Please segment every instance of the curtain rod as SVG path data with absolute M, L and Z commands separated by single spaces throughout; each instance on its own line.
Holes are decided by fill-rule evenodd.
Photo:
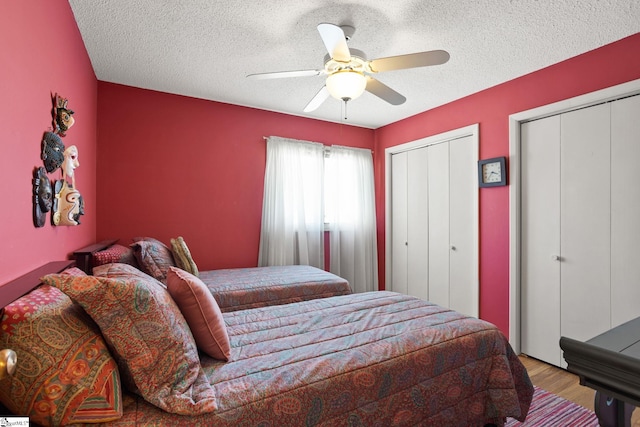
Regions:
M 323 145 L 325 150 L 330 150 L 331 148 L 331 146 L 320 143 L 318 142 L 314 142 Z M 362 149 L 366 150 L 365 148 L 353 147 L 342 146 L 342 147 L 358 149 Z M 265 136 L 262 137 L 264 141 L 267 141 L 269 137 Z M 374 154 L 374 150 L 370 150 L 372 149 L 368 150 L 373 154 Z M 302 141 L 305 142 L 312 142 L 310 141 Z M 283 138 L 285 137 L 280 137 Z

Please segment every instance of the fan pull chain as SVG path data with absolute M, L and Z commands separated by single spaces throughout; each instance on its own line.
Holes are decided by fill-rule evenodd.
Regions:
M 343 98 L 343 117 L 346 122 L 347 119 L 347 103 L 349 99 L 350 98 Z

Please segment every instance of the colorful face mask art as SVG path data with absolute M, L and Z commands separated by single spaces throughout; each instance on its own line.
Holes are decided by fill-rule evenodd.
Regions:
M 83 199 L 80 193 L 64 180 L 60 180 L 56 184 L 62 182 L 60 189 L 56 186 L 57 191 L 55 197 L 53 219 L 54 225 L 59 226 L 63 225 L 70 226 L 80 225 L 80 216 L 84 214 L 84 206 Z
M 52 130 L 44 132 L 41 149 L 41 158 L 45 167 L 35 167 L 33 178 L 33 201 L 34 209 L 33 213 L 34 225 L 39 228 L 44 226 L 47 212 L 52 211 L 51 223 L 56 226 L 62 225 L 73 226 L 80 224 L 80 218 L 84 213 L 84 199 L 76 187 L 75 178 L 75 170 L 80 166 L 78 149 L 76 145 L 65 146 L 62 139 L 75 122 L 73 115 L 74 111 L 69 109 L 67 99 L 55 94 L 52 98 L 53 105 L 52 114 Z M 53 173 L 60 168 L 62 178 L 56 181 L 50 180 L 46 173 Z
M 46 215 L 52 208 L 53 198 L 51 183 L 47 175 L 44 167 L 39 167 L 34 170 L 33 186 L 34 206 L 34 224 L 36 227 L 40 227 L 44 226 Z

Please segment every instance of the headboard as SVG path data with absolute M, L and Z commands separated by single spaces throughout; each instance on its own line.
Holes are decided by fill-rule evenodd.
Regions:
M 109 239 L 85 247 L 77 250 L 73 252 L 74 257 L 76 262 L 76 266 L 82 270 L 87 274 L 92 274 L 93 260 L 93 255 L 95 252 L 100 251 L 109 247 L 116 243 L 119 239 Z
M 32 271 L 9 282 L 4 285 L 0 286 L 0 309 L 1 309 L 30 291 L 40 284 L 40 278 L 51 273 L 58 273 L 74 265 L 74 260 L 67 260 L 63 261 L 56 261 L 50 262 Z

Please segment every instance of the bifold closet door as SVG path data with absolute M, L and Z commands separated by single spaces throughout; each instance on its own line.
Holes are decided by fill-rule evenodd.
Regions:
M 401 293 L 407 294 L 408 241 L 407 228 L 408 219 L 407 214 L 407 152 L 403 152 L 392 155 L 391 160 L 392 165 L 391 170 L 391 225 L 392 229 L 391 236 L 392 266 L 390 290 Z
M 475 237 L 475 226 L 477 222 L 477 212 L 474 193 L 478 191 L 476 175 L 477 157 L 473 144 L 473 139 L 469 136 L 429 146 L 428 163 L 428 218 L 429 222 L 428 253 L 429 301 L 471 316 L 478 317 L 478 288 L 476 268 L 477 264 L 477 243 Z
M 428 273 L 429 269 L 428 256 L 428 224 L 427 161 L 427 147 L 425 147 L 392 155 L 392 282 L 390 288 L 394 291 L 422 298 L 428 300 Z
M 640 169 L 637 164 L 640 159 L 640 119 L 640 96 L 634 96 L 521 124 L 521 234 L 521 346 L 522 352 L 558 366 L 565 366 L 558 343 L 560 335 L 584 341 L 623 323 L 640 316 L 640 246 L 637 241 L 640 233 Z
M 468 136 L 447 142 L 449 146 L 449 192 L 450 196 L 449 211 L 449 249 L 450 279 L 449 283 L 450 293 L 450 308 L 473 317 L 479 317 L 479 286 L 477 274 L 478 253 L 478 244 L 475 231 L 478 221 L 478 211 L 476 205 L 478 191 L 477 176 L 477 151 L 474 147 L 472 136 Z
M 640 316 L 640 168 L 638 164 L 640 160 L 640 95 L 615 101 L 611 105 L 611 154 L 612 158 L 611 183 L 611 317 L 613 327 Z
M 569 112 L 561 115 L 561 207 L 561 242 L 561 335 L 582 341 L 588 340 L 610 328 L 611 310 L 611 216 L 610 191 L 611 187 L 610 126 L 610 103 Z
M 562 356 L 559 346 L 560 332 L 560 270 L 561 266 L 560 237 L 560 115 L 521 124 L 521 305 L 521 349 L 523 353 L 560 367 Z
M 477 241 L 477 149 L 474 138 L 469 136 L 391 154 L 391 279 L 390 290 L 418 297 L 472 316 L 478 317 Z
M 427 148 L 425 147 L 392 155 L 392 276 L 391 290 L 425 299 L 428 299 L 428 286 L 427 279 L 429 266 L 428 261 L 428 223 L 427 164 Z
M 428 263 L 429 267 L 428 271 L 429 301 L 445 307 L 450 307 L 450 247 L 449 242 L 450 234 L 449 211 L 450 195 L 449 176 L 450 172 L 449 163 L 449 142 L 430 145 L 427 167 L 428 171 L 428 183 L 429 203 L 428 207 L 429 231 L 428 249 L 429 256 Z
M 407 223 L 408 249 L 407 294 L 426 300 L 430 298 L 427 280 L 430 268 L 429 255 L 429 218 L 428 208 L 429 204 L 427 162 L 427 158 L 430 153 L 428 147 L 415 149 L 407 152 Z

